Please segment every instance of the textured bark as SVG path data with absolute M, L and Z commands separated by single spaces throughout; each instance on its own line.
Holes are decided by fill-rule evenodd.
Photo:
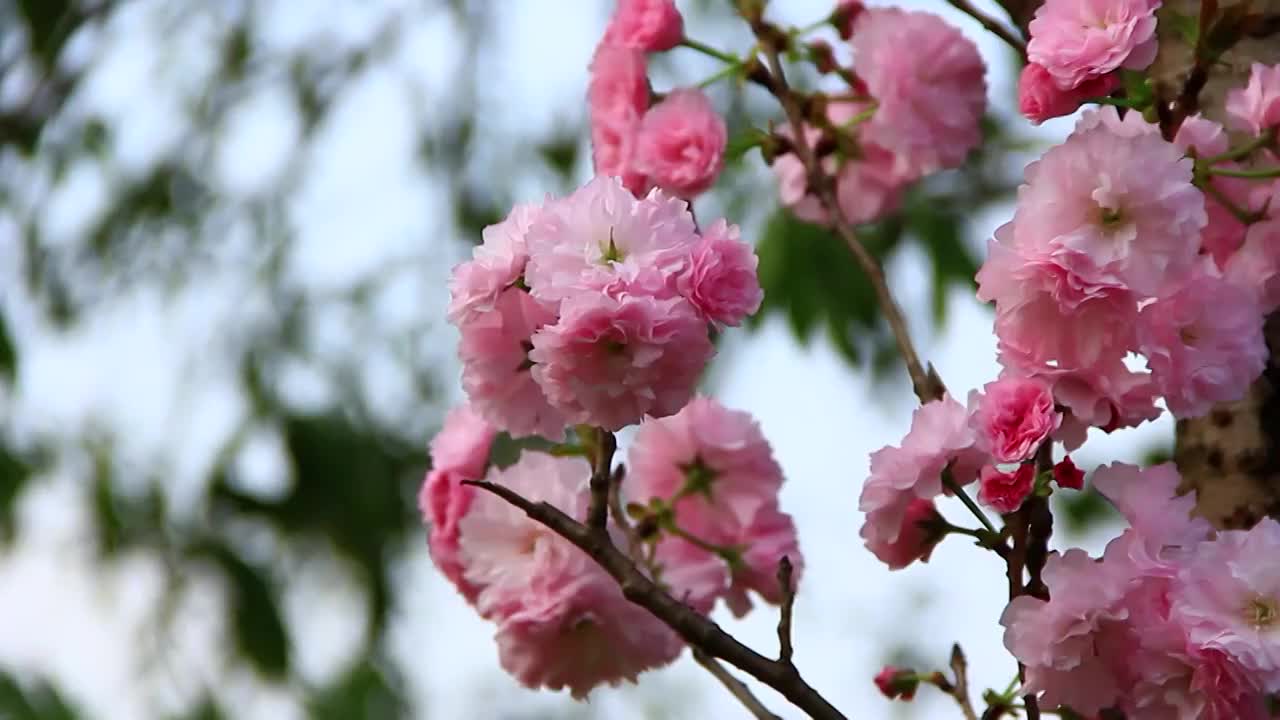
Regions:
M 1222 404 L 1205 417 L 1180 421 L 1177 425 L 1175 459 L 1184 479 L 1184 490 L 1197 492 L 1197 511 L 1219 527 L 1250 527 L 1266 514 L 1280 517 L 1280 314 L 1267 322 L 1267 338 L 1272 357 L 1267 369 L 1241 402 Z M 1280 33 L 1262 37 L 1243 39 L 1215 65 L 1200 95 L 1199 109 L 1206 117 L 1222 122 L 1225 92 L 1246 82 L 1252 62 L 1280 63 Z M 1160 52 L 1151 73 L 1161 97 L 1176 97 L 1184 85 L 1193 64 L 1191 47 L 1167 24 L 1160 25 Z M 1164 12 L 1174 11 L 1187 15 L 1198 15 L 1199 0 L 1166 0 Z M 1251 11 L 1280 16 L 1280 0 L 1251 0 Z M 1225 1 L 1219 4 L 1224 9 L 1241 3 Z

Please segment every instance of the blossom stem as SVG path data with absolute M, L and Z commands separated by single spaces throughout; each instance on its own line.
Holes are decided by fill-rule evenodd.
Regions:
M 684 47 L 689 48 L 732 65 L 742 65 L 742 59 L 696 40 L 686 37 L 679 43 Z
M 973 500 L 961 486 L 955 482 L 949 471 L 944 471 L 942 482 L 945 487 L 959 498 L 961 501 L 980 522 L 987 531 L 994 534 L 999 534 L 999 532 L 994 526 L 985 513 Z
M 1207 170 L 1208 174 L 1228 177 L 1248 179 L 1267 179 L 1280 178 L 1280 167 L 1274 167 L 1257 169 L 1243 170 L 1227 168 L 1209 167 Z
M 1223 162 L 1239 160 L 1249 156 L 1258 149 L 1269 147 L 1276 143 L 1276 129 L 1269 129 L 1246 144 L 1221 154 L 1208 157 L 1203 160 L 1206 164 L 1211 165 Z
M 705 88 L 723 79 L 737 75 L 743 68 L 742 62 L 726 65 L 726 66 L 712 75 L 697 84 L 697 88 Z
M 1008 29 L 994 18 L 978 9 L 967 0 L 948 0 L 949 4 L 967 14 L 976 20 L 987 30 L 1001 39 L 1016 51 L 1021 58 L 1026 56 L 1026 44 L 1015 32 Z
M 871 285 L 903 359 L 917 397 L 923 403 L 942 398 L 946 389 L 931 368 L 926 370 L 913 344 L 903 313 L 890 290 L 880 263 L 865 247 L 854 232 L 837 200 L 829 178 L 823 171 L 804 133 L 796 133 L 797 137 L 793 144 L 796 154 L 806 170 L 810 184 L 832 219 L 835 231 L 850 249 Z M 773 42 L 768 41 L 769 27 L 754 27 L 764 52 L 769 70 L 761 80 L 782 105 L 792 127 L 799 128 L 804 127 L 804 112 L 788 84 L 779 57 L 779 51 Z

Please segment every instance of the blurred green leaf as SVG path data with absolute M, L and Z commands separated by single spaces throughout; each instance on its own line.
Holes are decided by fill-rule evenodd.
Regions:
M 11 543 L 16 535 L 16 502 L 31 473 L 31 467 L 7 447 L 0 445 L 0 541 L 6 544 Z
M 307 703 L 309 717 L 315 720 L 394 720 L 411 717 L 410 708 L 403 692 L 402 681 L 371 660 L 355 666 L 333 684 L 314 693 Z
M 23 682 L 7 672 L 0 670 L 0 720 L 75 720 L 83 716 L 64 697 L 58 689 L 43 679 Z
M 195 706 L 185 713 L 172 719 L 173 720 L 225 720 L 227 717 L 215 699 L 210 696 L 206 696 Z
M 1110 503 L 1090 485 L 1086 490 L 1079 492 L 1055 492 L 1055 514 L 1066 532 L 1070 534 L 1080 535 L 1104 523 L 1118 519 L 1118 513 Z
M 567 177 L 571 175 L 576 164 L 580 146 L 579 138 L 575 135 L 567 135 L 562 137 L 554 138 L 542 144 L 539 148 L 539 152 L 548 165 L 563 177 Z
M 64 27 L 74 22 L 71 3 L 67 0 L 18 0 L 18 8 L 26 22 L 33 51 L 46 69 L 55 66 L 58 53 L 68 34 Z
M 749 127 L 729 137 L 724 154 L 725 163 L 730 163 L 742 158 L 751 150 L 758 147 L 768 139 L 769 135 L 757 127 Z
M 17 364 L 17 351 L 10 335 L 4 313 L 0 311 L 0 378 L 11 384 L 15 376 Z
M 929 256 L 932 270 L 931 287 L 931 306 L 933 319 L 936 326 L 941 326 L 946 320 L 947 296 L 952 284 L 972 288 L 979 265 L 966 244 L 965 231 L 966 221 L 956 209 L 942 199 L 918 195 L 907 208 L 903 215 L 909 231 L 917 237 Z
M 209 538 L 196 544 L 191 551 L 193 556 L 206 558 L 220 567 L 227 582 L 231 596 L 231 612 L 232 630 L 236 647 L 264 677 L 279 681 L 287 675 L 290 661 L 290 647 L 280 610 L 266 570 L 250 563 L 218 539 Z

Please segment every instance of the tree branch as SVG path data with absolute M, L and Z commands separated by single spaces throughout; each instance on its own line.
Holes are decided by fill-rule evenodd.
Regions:
M 978 720 L 970 698 L 968 689 L 969 685 L 967 674 L 967 661 L 959 644 L 953 644 L 950 662 L 950 666 L 954 674 L 955 683 L 951 694 L 959 705 L 966 720 Z
M 595 532 L 604 534 L 607 524 L 609 499 L 611 487 L 613 457 L 616 450 L 616 438 L 612 433 L 600 428 L 594 428 L 590 431 L 594 436 L 590 443 L 590 449 L 592 453 L 592 474 L 590 480 L 590 491 L 591 495 L 588 516 L 588 526 Z
M 695 648 L 692 653 L 695 661 L 709 672 L 714 677 L 758 720 L 783 720 L 773 713 L 758 700 L 747 686 L 735 677 L 714 658 Z
M 801 104 L 788 85 L 779 57 L 779 49 L 768 39 L 776 33 L 756 22 L 753 27 L 763 49 L 768 67 L 767 87 L 781 104 L 794 131 L 793 147 L 798 158 L 806 169 L 808 180 L 833 222 L 835 231 L 846 243 L 869 281 L 887 321 L 911 379 L 915 394 L 922 403 L 940 398 L 946 391 L 941 382 L 925 368 L 912 342 L 905 318 L 890 290 L 880 263 L 863 245 L 854 232 L 838 203 L 830 179 L 823 171 L 802 131 L 805 119 Z
M 641 570 L 627 555 L 613 545 L 606 530 L 591 528 L 573 519 L 554 506 L 544 502 L 533 502 L 504 486 L 485 481 L 466 481 L 466 483 L 492 493 L 524 511 L 530 518 L 548 527 L 586 553 L 617 581 L 628 600 L 644 608 L 680 635 L 688 644 L 712 657 L 722 659 L 777 691 L 815 720 L 846 720 L 845 716 L 803 680 L 795 667 L 766 657 L 746 646 L 724 631 L 714 622 L 673 598 Z
M 968 0 L 947 0 L 950 4 L 978 21 L 984 28 L 1001 39 L 1013 48 L 1021 58 L 1026 58 L 1026 44 L 1018 34 L 1010 30 L 994 18 L 978 9 Z
M 791 634 L 793 611 L 795 596 L 795 589 L 793 583 L 793 567 L 788 556 L 784 555 L 779 562 L 777 577 L 782 593 L 782 597 L 779 622 L 777 631 L 779 640 L 779 662 L 794 667 L 792 659 L 794 653 Z

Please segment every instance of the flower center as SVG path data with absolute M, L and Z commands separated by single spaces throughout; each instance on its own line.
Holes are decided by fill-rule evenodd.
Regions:
M 1179 334 L 1180 338 L 1184 345 L 1191 346 L 1195 346 L 1200 339 L 1200 332 L 1196 327 L 1188 325 L 1180 329 Z
M 690 463 L 684 464 L 679 466 L 685 477 L 685 485 L 680 492 L 680 496 L 700 494 L 710 498 L 712 493 L 712 484 L 718 475 L 717 471 L 706 465 L 700 458 L 696 458 Z
M 527 355 L 534 349 L 532 344 L 529 340 L 521 341 L 521 346 L 525 353 L 525 358 L 516 369 L 517 372 L 521 372 L 526 371 L 533 367 L 534 363 Z
M 608 242 L 607 246 L 602 244 L 601 249 L 602 251 L 601 264 L 606 265 L 613 263 L 622 261 L 625 257 L 622 251 L 618 247 L 615 240 L 613 227 L 610 227 Z
M 1260 630 L 1277 624 L 1280 620 L 1280 609 L 1274 599 L 1258 597 L 1250 601 L 1245 609 L 1245 618 L 1247 623 Z
M 1100 221 L 1103 226 L 1108 229 L 1113 229 L 1120 225 L 1124 220 L 1123 213 L 1118 209 L 1103 207 L 1100 210 Z

